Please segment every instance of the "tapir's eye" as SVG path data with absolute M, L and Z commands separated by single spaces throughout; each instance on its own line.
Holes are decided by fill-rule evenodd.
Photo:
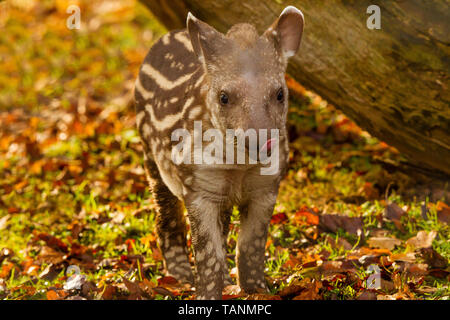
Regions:
M 281 87 L 278 91 L 277 95 L 277 99 L 279 102 L 283 102 L 284 100 L 284 93 L 282 88 Z
M 227 105 L 229 101 L 229 99 L 228 95 L 224 92 L 222 91 L 220 94 L 220 95 L 219 99 L 221 104 L 223 105 Z

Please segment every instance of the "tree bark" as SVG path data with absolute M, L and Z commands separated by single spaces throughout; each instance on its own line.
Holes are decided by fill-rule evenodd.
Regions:
M 305 16 L 305 27 L 300 51 L 290 62 L 288 73 L 302 84 L 319 94 L 342 111 L 368 132 L 398 149 L 417 166 L 428 169 L 437 169 L 445 179 L 450 175 L 450 94 L 449 88 L 450 62 L 450 9 L 448 0 L 437 0 L 379 1 L 381 12 L 381 29 L 369 30 L 365 24 L 370 14 L 365 12 L 373 0 L 349 1 L 293 0 L 288 3 L 302 10 Z M 281 0 L 142 0 L 168 28 L 184 28 L 186 15 L 189 11 L 224 33 L 231 25 L 241 22 L 252 22 L 260 32 L 264 31 L 280 13 L 284 7 Z

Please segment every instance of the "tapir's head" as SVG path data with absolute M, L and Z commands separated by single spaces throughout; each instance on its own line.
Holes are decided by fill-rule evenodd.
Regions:
M 261 36 L 251 24 L 238 24 L 233 26 L 226 35 L 219 32 L 212 27 L 189 14 L 187 20 L 187 26 L 194 51 L 205 69 L 208 86 L 206 97 L 206 103 L 212 116 L 213 125 L 222 131 L 229 129 L 254 129 L 258 132 L 262 129 L 278 129 L 284 131 L 288 106 L 288 92 L 285 80 L 285 73 L 288 59 L 296 54 L 300 45 L 304 23 L 303 13 L 294 7 L 288 6 L 269 28 Z

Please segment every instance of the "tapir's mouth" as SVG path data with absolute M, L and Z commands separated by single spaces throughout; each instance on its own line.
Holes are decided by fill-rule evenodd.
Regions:
M 260 153 L 265 151 L 266 149 L 268 153 L 269 152 L 273 149 L 272 148 L 276 142 L 276 139 L 274 138 L 267 140 L 263 146 L 261 147 L 260 152 Z
M 251 144 L 247 136 L 244 145 L 245 150 L 250 156 L 252 158 L 257 161 L 265 160 L 269 157 L 271 157 L 272 152 L 279 142 L 277 138 L 271 138 L 266 140 L 264 144 L 260 145 L 259 137 L 254 140 L 253 139 Z M 233 143 L 235 148 L 238 146 L 237 139 L 235 136 Z
M 267 140 L 264 145 L 260 148 L 259 152 L 260 158 L 267 156 L 270 156 L 273 148 L 277 142 L 277 139 L 273 138 Z

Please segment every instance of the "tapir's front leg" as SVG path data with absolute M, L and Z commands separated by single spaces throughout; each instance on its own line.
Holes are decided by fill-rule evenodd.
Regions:
M 196 279 L 195 283 L 197 300 L 217 300 L 222 298 L 223 281 L 224 273 L 224 252 L 222 235 L 223 231 L 222 221 L 220 215 L 221 211 L 220 204 L 214 202 L 209 199 L 196 195 L 191 195 L 186 201 L 186 206 L 191 227 L 192 242 L 194 253 L 196 272 Z
M 247 204 L 240 207 L 241 225 L 240 232 L 238 238 L 237 253 L 238 283 L 243 290 L 248 293 L 254 293 L 260 291 L 267 291 L 267 287 L 264 275 L 265 259 L 265 248 L 268 232 L 268 228 L 273 210 L 276 200 L 276 193 L 271 192 L 263 196 L 253 197 Z

